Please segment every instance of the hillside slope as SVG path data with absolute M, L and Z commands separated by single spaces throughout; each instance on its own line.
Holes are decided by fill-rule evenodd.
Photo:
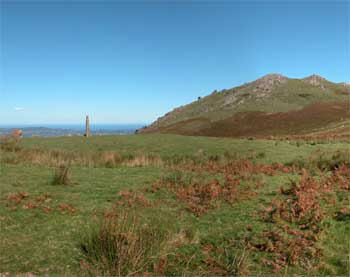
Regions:
M 159 118 L 151 125 L 137 131 L 139 133 L 151 133 L 155 132 L 166 133 L 173 133 L 187 135 L 228 136 L 235 137 L 239 136 L 305 134 L 325 130 L 335 124 L 345 125 L 350 118 L 350 85 L 346 83 L 333 83 L 318 75 L 314 75 L 301 79 L 293 79 L 277 74 L 269 74 L 255 81 L 231 89 L 223 90 L 219 92 L 215 91 L 211 94 L 187 105 L 179 107 Z

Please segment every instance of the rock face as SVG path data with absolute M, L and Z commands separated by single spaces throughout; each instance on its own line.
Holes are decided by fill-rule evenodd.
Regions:
M 350 88 L 350 83 L 344 82 L 338 84 L 346 88 Z
M 253 92 L 261 91 L 265 92 L 269 92 L 274 88 L 277 86 L 278 86 L 287 82 L 288 78 L 285 77 L 285 76 L 278 74 L 268 74 L 252 83 L 253 84 L 256 86 L 254 90 L 253 88 Z
M 348 84 L 344 83 L 339 84 L 333 83 L 318 75 L 314 75 L 301 79 L 289 78 L 279 74 L 268 74 L 256 80 L 234 88 L 215 91 L 199 100 L 197 99 L 189 104 L 179 107 L 159 118 L 150 125 L 139 130 L 138 133 L 160 132 L 167 133 L 167 132 L 185 134 L 203 134 L 204 127 L 211 130 L 219 130 L 212 125 L 221 122 L 220 128 L 224 128 L 225 123 L 229 124 L 231 128 L 235 128 L 236 123 L 230 124 L 225 119 L 231 118 L 240 113 L 262 112 L 267 114 L 282 113 L 295 110 L 301 110 L 309 105 L 321 102 L 328 103 L 350 101 L 347 97 L 350 92 L 350 88 Z M 226 133 L 236 134 L 236 132 L 228 130 Z M 245 119 L 254 117 L 246 116 Z M 272 118 L 277 119 L 280 117 L 273 117 Z M 240 125 L 240 129 L 245 127 Z
M 318 75 L 314 74 L 310 76 L 303 79 L 305 82 L 315 86 L 317 86 L 324 90 L 325 88 L 325 87 L 324 83 L 329 81 Z

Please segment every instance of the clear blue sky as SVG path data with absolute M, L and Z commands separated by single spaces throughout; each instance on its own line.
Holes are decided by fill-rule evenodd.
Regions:
M 213 91 L 235 86 L 273 72 L 296 78 L 303 77 L 316 73 L 336 82 L 350 81 L 349 35 L 350 29 L 350 1 L 213 1 L 32 1 L 0 0 L 1 34 L 0 124 L 80 123 L 84 120 L 85 114 L 89 114 L 94 123 L 148 123 L 176 107 L 190 102 Z

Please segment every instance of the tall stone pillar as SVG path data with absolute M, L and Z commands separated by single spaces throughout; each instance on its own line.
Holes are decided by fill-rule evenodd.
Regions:
M 86 116 L 86 127 L 85 136 L 88 137 L 90 136 L 90 125 L 89 116 Z

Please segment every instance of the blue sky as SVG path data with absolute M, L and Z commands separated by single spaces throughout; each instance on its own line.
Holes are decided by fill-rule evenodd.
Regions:
M 154 1 L 8 1 L 0 0 L 1 33 L 0 54 L 0 124 L 80 123 L 88 113 L 93 123 L 148 123 L 172 109 L 192 101 L 213 91 L 232 87 L 258 78 L 268 73 L 280 73 L 286 76 L 300 78 L 316 73 L 336 82 L 350 81 L 349 35 L 350 29 L 350 1 Z

